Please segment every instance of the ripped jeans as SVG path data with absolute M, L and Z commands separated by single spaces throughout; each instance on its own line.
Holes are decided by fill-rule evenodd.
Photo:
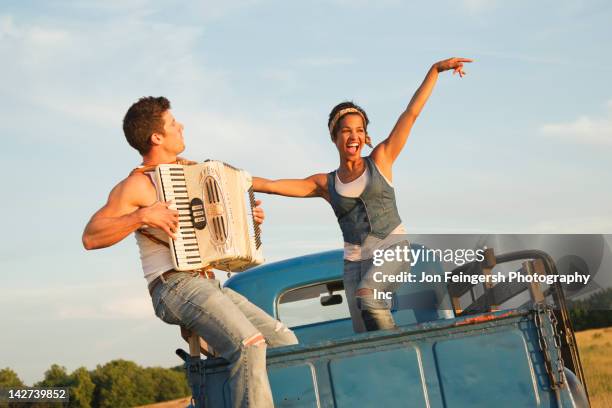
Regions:
M 397 261 L 385 262 L 380 266 L 374 266 L 372 258 L 359 261 L 344 260 L 344 270 L 343 279 L 346 296 L 354 331 L 358 333 L 362 332 L 389 329 L 396 327 L 391 312 L 392 300 L 378 299 L 374 298 L 374 292 L 395 292 L 403 283 L 387 282 L 382 278 L 392 275 L 396 275 L 402 272 L 410 272 L 410 263 Z M 385 249 L 394 249 L 398 247 L 403 248 L 409 245 L 408 241 L 402 241 Z M 376 275 L 377 280 L 373 278 L 376 272 L 382 273 Z M 355 292 L 360 292 L 359 296 Z
M 273 400 L 266 370 L 266 344 L 272 347 L 297 344 L 297 338 L 286 326 L 250 302 L 245 297 L 230 289 L 221 287 L 219 281 L 205 278 L 187 272 L 174 274 L 156 286 L 152 294 L 152 300 L 156 315 L 166 323 L 180 325 L 200 335 L 217 352 L 230 363 L 229 386 L 233 407 L 273 407 Z

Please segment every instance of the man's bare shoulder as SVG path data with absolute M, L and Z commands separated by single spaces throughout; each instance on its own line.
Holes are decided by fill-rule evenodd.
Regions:
M 111 192 L 109 199 L 113 198 L 127 204 L 129 204 L 140 207 L 151 205 L 157 198 L 155 187 L 149 177 L 143 173 L 133 173 L 118 183 Z

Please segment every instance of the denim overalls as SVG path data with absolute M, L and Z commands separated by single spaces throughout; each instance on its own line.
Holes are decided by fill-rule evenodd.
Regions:
M 355 198 L 342 196 L 337 192 L 335 183 L 336 171 L 328 173 L 327 178 L 330 203 L 338 220 L 345 243 L 362 245 L 368 236 L 372 236 L 381 240 L 386 238 L 401 222 L 396 203 L 394 190 L 379 171 L 370 156 L 364 158 L 370 175 L 369 181 L 361 195 Z M 394 292 L 401 284 L 374 281 L 373 276 L 374 272 L 381 272 L 385 275 L 397 274 L 403 271 L 409 272 L 409 263 L 399 262 L 388 262 L 379 267 L 373 266 L 372 259 L 369 255 L 367 259 L 359 261 L 344 260 L 344 284 L 346 297 L 353 323 L 353 328 L 357 332 L 391 328 L 395 326 L 390 310 L 391 304 L 387 301 L 374 298 L 373 294 L 356 296 L 355 292 L 359 289 L 368 289 L 383 292 Z M 391 247 L 409 245 L 407 241 L 403 241 Z
M 394 190 L 384 178 L 369 156 L 364 158 L 370 174 L 370 179 L 361 195 L 355 198 L 342 196 L 336 192 L 335 179 L 336 171 L 332 172 L 327 175 L 330 202 L 342 231 L 345 242 L 353 244 L 362 244 L 368 235 L 372 235 L 380 239 L 387 237 L 395 228 L 402 223 L 397 209 Z

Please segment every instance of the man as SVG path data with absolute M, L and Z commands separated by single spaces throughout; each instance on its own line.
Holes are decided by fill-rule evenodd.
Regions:
M 134 231 L 139 248 L 143 270 L 148 283 L 156 315 L 167 323 L 180 325 L 198 334 L 222 356 L 230 362 L 230 389 L 234 407 L 272 407 L 273 403 L 265 363 L 266 343 L 273 347 L 298 343 L 295 335 L 285 326 L 229 288 L 221 288 L 219 282 L 207 271 L 178 272 L 174 270 L 166 236 L 174 237 L 178 227 L 178 213 L 172 207 L 172 202 L 158 202 L 153 179 L 149 171 L 157 165 L 177 162 L 177 155 L 184 150 L 183 127 L 172 115 L 169 101 L 163 97 L 143 97 L 128 109 L 122 126 L 128 143 L 139 151 L 143 159 L 142 165 L 112 189 L 106 204 L 92 216 L 83 233 L 83 245 L 87 250 L 107 247 L 116 244 Z M 256 222 L 262 223 L 265 215 L 259 205 L 253 211 Z

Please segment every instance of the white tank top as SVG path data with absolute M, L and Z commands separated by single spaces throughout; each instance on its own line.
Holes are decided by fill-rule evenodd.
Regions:
M 135 231 L 135 237 L 139 250 L 142 267 L 145 279 L 150 283 L 164 272 L 174 268 L 170 249 L 164 245 L 155 242 L 143 235 Z M 162 241 L 167 241 L 168 237 L 162 230 L 156 228 L 144 227 L 146 231 Z M 155 186 L 155 179 L 152 173 L 148 172 L 146 174 Z
M 174 268 L 169 248 L 159 243 L 154 242 L 145 236 L 136 232 L 135 234 L 136 240 L 139 250 L 142 268 L 144 273 L 144 278 L 150 283 L 164 272 Z M 168 240 L 166 235 L 162 230 L 151 228 L 146 228 L 146 231 L 163 241 Z
M 344 259 L 351 261 L 359 261 L 371 258 L 375 249 L 385 249 L 406 239 L 405 234 L 407 233 L 403 224 L 400 224 L 383 239 L 380 239 L 373 236 L 368 236 L 362 245 L 344 242 Z M 368 167 L 357 179 L 347 183 L 342 183 L 339 178 L 336 170 L 335 177 L 335 189 L 341 196 L 354 198 L 358 197 L 362 194 L 370 178 L 370 173 Z M 392 183 L 383 175 L 377 167 L 381 175 L 388 184 L 393 187 Z
M 365 189 L 366 186 L 370 178 L 369 169 L 366 167 L 365 171 L 356 179 L 350 182 L 344 183 L 339 179 L 338 175 L 338 171 L 335 172 L 335 186 L 337 193 L 345 197 L 350 197 L 352 198 L 359 197 Z

